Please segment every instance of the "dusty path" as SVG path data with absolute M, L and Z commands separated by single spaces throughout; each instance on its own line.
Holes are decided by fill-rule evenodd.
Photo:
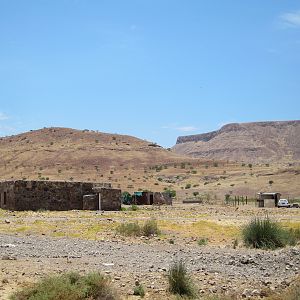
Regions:
M 266 290 L 280 290 L 286 287 L 299 274 L 300 260 L 300 249 L 296 247 L 273 251 L 251 250 L 241 248 L 237 249 L 206 246 L 200 246 L 196 243 L 191 245 L 182 245 L 170 244 L 156 240 L 142 240 L 138 243 L 133 243 L 128 240 L 102 241 L 96 241 L 68 238 L 55 238 L 43 236 L 35 236 L 9 235 L 1 233 L 0 239 L 0 299 L 6 299 L 8 292 L 25 282 L 29 282 L 50 273 L 58 273 L 66 271 L 75 270 L 82 272 L 97 270 L 110 275 L 113 279 L 114 283 L 124 296 L 131 294 L 135 281 L 139 280 L 146 288 L 149 299 L 162 299 L 162 294 L 166 300 L 166 275 L 169 265 L 175 260 L 181 259 L 185 260 L 186 264 L 196 283 L 200 293 L 226 293 L 236 292 L 240 294 L 259 295 Z

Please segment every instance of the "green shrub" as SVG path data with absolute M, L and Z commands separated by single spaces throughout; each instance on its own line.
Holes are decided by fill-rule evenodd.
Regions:
M 191 188 L 191 184 L 187 183 L 189 184 L 186 184 L 185 189 L 190 189 Z
M 54 300 L 58 299 L 71 300 L 80 300 L 85 299 L 94 300 L 99 299 L 114 300 L 119 298 L 112 288 L 108 279 L 98 273 L 90 273 L 83 276 L 75 272 L 73 273 L 69 273 L 57 276 L 52 276 L 41 280 L 32 286 L 24 288 L 10 296 L 10 300 Z
M 195 298 L 196 296 L 195 289 L 192 282 L 190 277 L 188 276 L 186 267 L 182 260 L 178 261 L 180 262 L 174 262 L 170 267 L 168 274 L 169 290 L 172 294 L 176 294 L 181 296 L 185 296 L 189 298 Z
M 160 231 L 157 224 L 156 220 L 152 219 L 151 220 L 147 220 L 141 227 L 137 222 L 133 223 L 124 223 L 119 225 L 116 229 L 117 233 L 118 233 L 125 236 L 142 236 L 142 235 L 146 236 L 150 236 L 156 234 L 160 234 Z
M 130 208 L 132 211 L 137 211 L 139 209 L 137 205 L 133 204 L 132 204 Z
M 142 232 L 142 230 L 140 226 L 137 222 L 133 223 L 124 223 L 119 225 L 116 230 L 119 234 L 126 236 L 140 236 Z
M 208 241 L 208 239 L 206 238 L 200 238 L 197 242 L 199 246 L 202 246 L 207 245 Z
M 143 285 L 139 284 L 140 285 L 135 286 L 133 295 L 140 296 L 142 299 L 145 295 L 145 293 Z
M 156 234 L 160 234 L 160 231 L 157 224 L 156 220 L 152 219 L 151 220 L 147 220 L 144 224 L 142 228 L 143 235 L 148 236 L 150 236 Z
M 246 246 L 255 248 L 270 249 L 274 249 L 286 246 L 288 244 L 293 244 L 295 240 L 291 232 L 283 228 L 278 222 L 271 221 L 268 217 L 262 220 L 257 218 L 253 219 L 250 223 L 245 226 L 242 232 L 243 239 Z
M 171 189 L 166 189 L 165 192 L 166 193 L 171 197 L 173 198 L 176 197 L 176 191 Z
M 296 245 L 297 243 L 300 239 L 300 228 L 294 229 L 290 228 L 292 229 L 289 229 L 288 242 L 291 245 Z

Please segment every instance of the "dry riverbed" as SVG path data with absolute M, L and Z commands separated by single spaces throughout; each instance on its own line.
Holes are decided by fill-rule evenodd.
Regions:
M 132 295 L 136 280 L 145 286 L 146 299 L 172 299 L 167 290 L 167 270 L 173 261 L 183 258 L 201 296 L 205 297 L 209 295 L 234 295 L 240 298 L 259 298 L 275 294 L 281 294 L 299 276 L 300 258 L 300 246 L 271 251 L 248 249 L 242 245 L 240 234 L 241 227 L 254 217 L 267 215 L 289 227 L 296 228 L 300 226 L 300 209 L 260 209 L 248 206 L 242 206 L 237 209 L 233 207 L 193 205 L 178 205 L 171 207 L 144 207 L 136 211 L 107 212 L 101 213 L 82 211 L 58 212 L 12 212 L 0 211 L 0 299 L 7 299 L 11 292 L 46 275 L 76 270 L 82 273 L 90 271 L 99 271 L 110 276 L 116 289 L 127 299 L 138 298 Z M 163 234 L 151 238 L 141 237 L 123 237 L 116 234 L 115 229 L 120 223 L 137 221 L 141 223 L 150 218 L 155 218 Z M 201 246 L 196 242 L 202 238 L 208 238 L 208 245 Z M 234 240 L 239 240 L 238 246 L 234 249 L 233 244 Z

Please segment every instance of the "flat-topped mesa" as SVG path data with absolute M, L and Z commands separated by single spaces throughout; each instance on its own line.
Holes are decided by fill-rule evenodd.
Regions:
M 216 136 L 219 132 L 220 131 L 212 131 L 212 132 L 201 134 L 192 135 L 186 136 L 179 136 L 177 139 L 176 144 L 180 144 L 190 142 L 196 142 L 201 141 L 206 142 L 210 140 Z
M 300 124 L 300 120 L 294 120 L 290 121 L 268 121 L 260 122 L 238 123 L 230 123 L 223 126 L 218 130 L 209 132 L 207 133 L 199 134 L 184 136 L 179 136 L 177 139 L 176 144 L 180 144 L 190 142 L 197 142 L 199 141 L 208 142 L 219 134 L 229 132 L 236 131 L 240 131 L 249 129 L 254 126 L 265 127 L 283 128 L 289 125 L 289 126 L 298 125 Z
M 234 161 L 265 162 L 269 162 L 279 160 L 292 161 L 296 161 L 300 160 L 300 120 L 294 120 L 290 121 L 280 121 L 241 123 L 233 123 L 225 125 L 218 130 L 206 133 L 194 135 L 178 137 L 176 144 L 172 149 L 179 154 L 183 154 L 195 157 L 210 159 L 222 159 Z

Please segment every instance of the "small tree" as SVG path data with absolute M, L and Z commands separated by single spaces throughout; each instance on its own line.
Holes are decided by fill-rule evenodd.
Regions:
M 171 197 L 174 198 L 176 197 L 176 191 L 171 189 L 166 189 L 165 192 L 166 193 Z

